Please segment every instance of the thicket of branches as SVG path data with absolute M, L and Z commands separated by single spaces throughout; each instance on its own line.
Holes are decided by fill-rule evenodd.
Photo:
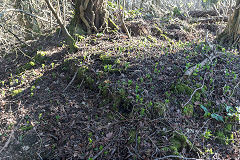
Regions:
M 14 48 L 13 45 L 21 43 L 22 45 L 28 40 L 32 40 L 41 35 L 45 35 L 52 31 L 57 27 L 57 23 L 52 13 L 48 8 L 44 0 L 3 0 L 0 4 L 0 43 L 2 53 L 6 53 Z M 196 10 L 211 10 L 213 9 L 219 11 L 219 14 L 227 15 L 232 8 L 235 2 L 234 0 L 201 0 L 203 1 L 195 0 L 132 0 L 134 1 L 126 0 L 127 1 L 120 0 L 121 5 L 125 4 L 124 8 L 131 13 L 139 12 L 144 13 L 141 15 L 146 15 L 158 17 L 173 11 L 173 9 L 177 7 L 178 9 L 187 14 L 189 11 Z M 68 23 L 73 16 L 74 7 L 72 1 L 66 0 L 61 0 L 57 1 L 52 1 L 53 5 L 58 14 L 61 18 L 66 27 Z M 113 6 L 109 6 L 110 8 L 109 12 L 113 15 L 115 11 Z M 116 0 L 109 0 L 113 4 L 117 2 Z

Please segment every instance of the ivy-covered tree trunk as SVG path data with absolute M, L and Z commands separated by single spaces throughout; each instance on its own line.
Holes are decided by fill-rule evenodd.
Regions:
M 101 32 L 105 30 L 108 26 L 108 23 L 109 13 L 107 10 L 107 0 L 76 0 L 74 1 L 75 9 L 75 14 L 73 19 L 71 23 L 71 27 L 70 29 L 72 33 L 76 33 L 81 34 L 85 33 L 90 34 L 94 32 Z
M 235 45 L 239 45 L 240 39 L 240 0 L 236 0 L 236 7 L 232 16 L 229 20 L 227 25 L 225 29 L 222 33 L 218 35 L 217 39 L 216 39 L 218 43 L 222 44 L 220 45 L 228 46 Z

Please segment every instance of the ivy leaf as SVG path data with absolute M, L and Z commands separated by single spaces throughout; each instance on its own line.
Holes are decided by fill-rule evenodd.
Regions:
M 212 116 L 211 117 L 217 120 L 217 121 L 221 121 L 224 122 L 223 117 L 215 113 L 214 113 L 210 115 Z
M 204 110 L 205 114 L 208 114 L 209 112 L 207 108 L 202 105 L 199 106 Z
M 234 110 L 233 107 L 229 106 L 226 106 L 226 112 L 228 112 L 229 114 L 229 112 Z
M 228 116 L 230 116 L 230 117 L 235 115 L 236 114 L 236 110 L 232 107 L 230 106 L 226 106 L 226 111 Z

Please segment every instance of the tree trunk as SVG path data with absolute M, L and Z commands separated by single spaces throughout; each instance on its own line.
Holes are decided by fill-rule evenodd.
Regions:
M 216 40 L 220 45 L 229 46 L 234 45 L 238 45 L 240 41 L 240 0 L 237 0 L 236 3 L 236 7 L 234 11 L 233 15 L 229 20 L 227 26 L 224 31 L 220 34 L 218 36 Z
M 76 0 L 74 1 L 75 9 L 75 14 L 73 19 L 71 22 L 70 29 L 71 33 L 85 34 L 84 33 L 90 34 L 94 32 L 101 32 L 108 28 L 108 24 L 109 18 L 109 13 L 107 10 L 107 0 Z

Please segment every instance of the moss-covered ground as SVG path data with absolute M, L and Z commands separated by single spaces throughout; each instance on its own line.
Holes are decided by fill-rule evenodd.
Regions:
M 197 28 L 193 25 L 179 20 L 171 21 L 159 23 L 153 21 L 149 22 L 152 29 L 151 35 L 134 37 L 130 40 L 124 35 L 119 33 L 85 36 L 81 36 L 78 43 L 79 51 L 75 53 L 69 53 L 66 45 L 59 45 L 61 40 L 57 39 L 57 33 L 31 44 L 31 48 L 23 48 L 22 52 L 9 54 L 1 58 L 0 69 L 0 149 L 5 149 L 0 154 L 6 159 L 123 159 L 155 159 L 163 157 L 169 159 L 185 157 L 201 159 L 210 159 L 218 155 L 218 159 L 239 157 L 239 121 L 240 91 L 239 87 L 240 61 L 239 54 L 234 50 L 222 48 L 218 46 L 217 50 L 223 53 L 211 62 L 203 66 L 198 66 L 190 77 L 183 77 L 184 72 L 193 66 L 199 64 L 213 52 L 206 42 L 206 30 Z M 210 32 L 208 41 L 212 41 L 215 33 Z M 174 28 L 171 23 L 180 26 Z

